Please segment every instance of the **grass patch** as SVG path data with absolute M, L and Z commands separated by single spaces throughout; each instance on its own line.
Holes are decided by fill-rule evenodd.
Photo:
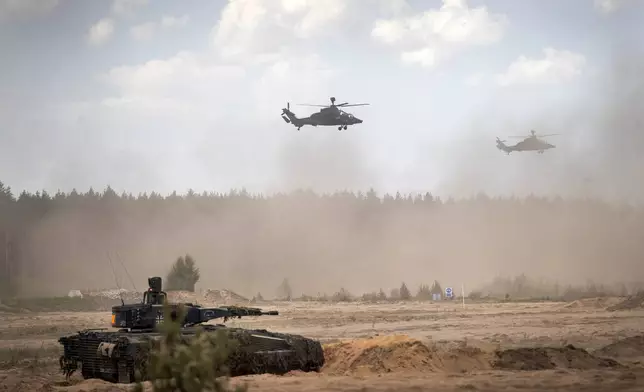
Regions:
M 48 297 L 26 298 L 18 298 L 4 299 L 2 302 L 3 306 L 1 311 L 12 313 L 20 313 L 25 311 L 36 312 L 57 312 L 61 311 L 74 312 L 82 312 L 108 310 L 113 306 L 120 304 L 120 300 L 115 300 L 98 297 L 65 297 Z
M 62 348 L 57 346 L 45 346 L 44 343 L 39 347 L 20 347 L 0 348 L 0 369 L 7 369 L 19 367 L 23 367 L 32 369 L 35 371 L 41 367 L 57 361 L 59 356 L 62 355 Z

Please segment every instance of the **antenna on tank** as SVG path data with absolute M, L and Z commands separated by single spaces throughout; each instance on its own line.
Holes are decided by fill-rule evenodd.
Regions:
M 119 262 L 123 268 L 129 280 L 132 285 L 134 290 L 137 291 L 136 286 L 124 263 L 123 262 L 122 258 L 119 252 L 117 250 L 116 255 Z
M 124 301 L 122 295 L 120 286 L 118 282 L 118 278 L 117 278 L 114 266 L 112 260 L 108 251 L 106 251 L 106 254 L 112 270 L 115 280 L 116 285 L 119 293 L 119 297 L 123 306 L 124 304 L 125 306 Z

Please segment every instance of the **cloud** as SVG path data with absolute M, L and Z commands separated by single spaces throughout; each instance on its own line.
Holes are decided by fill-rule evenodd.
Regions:
M 485 79 L 485 75 L 482 73 L 473 73 L 465 78 L 464 83 L 468 86 L 473 87 L 481 85 L 483 83 Z
M 372 37 L 383 44 L 398 47 L 401 52 L 401 60 L 405 63 L 416 64 L 425 67 L 433 67 L 442 59 L 449 57 L 460 48 L 473 45 L 488 45 L 498 42 L 503 36 L 508 20 L 505 15 L 490 13 L 485 6 L 470 8 L 465 0 L 443 0 L 443 5 L 438 9 L 432 9 L 413 15 L 406 15 L 388 19 L 379 19 L 375 21 L 371 33 Z
M 151 40 L 159 29 L 165 29 L 178 28 L 186 26 L 189 20 L 188 14 L 180 17 L 165 16 L 158 22 L 149 22 L 133 26 L 130 29 L 130 34 L 136 41 L 146 41 Z
M 161 26 L 167 28 L 178 27 L 182 27 L 186 26 L 189 21 L 189 17 L 188 15 L 184 15 L 180 17 L 168 16 L 163 16 L 161 22 Z
M 136 40 L 141 41 L 146 41 L 152 39 L 156 31 L 157 26 L 155 22 L 149 22 L 138 25 L 130 27 L 130 33 L 132 37 Z
M 257 115 L 262 118 L 280 119 L 275 114 L 276 104 L 283 105 L 287 102 L 300 102 L 309 100 L 311 96 L 318 97 L 331 96 L 330 85 L 340 72 L 327 64 L 319 55 L 310 54 L 301 56 L 293 56 L 277 60 L 273 63 L 265 67 L 261 77 L 253 86 L 254 95 L 258 103 Z M 323 104 L 326 102 L 318 102 Z
M 561 83 L 568 81 L 581 75 L 586 65 L 586 59 L 584 55 L 565 50 L 559 50 L 549 47 L 543 50 L 543 58 L 536 59 L 527 57 L 523 55 L 509 65 L 505 73 L 496 76 L 497 83 L 503 86 L 526 84 Z
M 594 0 L 594 8 L 598 11 L 603 14 L 609 14 L 613 13 L 622 8 L 623 8 L 631 2 L 630 0 Z
M 237 0 L 228 2 L 222 11 L 220 19 L 212 31 L 211 37 L 214 48 L 224 56 L 228 58 L 242 58 L 251 59 L 280 52 L 284 47 L 294 43 L 298 40 L 328 34 L 343 17 L 347 6 L 345 0 L 293 0 L 273 1 L 251 0 Z
M 113 20 L 109 18 L 103 18 L 96 23 L 90 27 L 87 37 L 89 43 L 93 45 L 100 45 L 106 42 L 110 39 L 113 34 L 115 29 Z
M 0 22 L 5 21 L 12 21 L 16 19 L 29 18 L 31 17 L 45 14 L 51 11 L 60 4 L 60 0 L 0 0 Z
M 203 108 L 206 115 L 219 101 L 227 96 L 227 88 L 243 79 L 245 72 L 241 67 L 220 65 L 210 57 L 190 52 L 181 52 L 169 58 L 152 60 L 138 65 L 115 67 L 103 75 L 103 79 L 107 84 L 116 89 L 116 94 L 103 100 L 103 105 L 111 107 L 124 106 L 145 111 L 152 111 L 161 109 L 178 114 L 193 114 Z
M 204 89 L 208 90 L 216 89 L 216 85 L 208 85 L 232 77 L 243 76 L 243 69 L 238 67 L 220 65 L 212 61 L 210 57 L 190 52 L 180 52 L 174 56 L 163 60 L 151 60 L 139 65 L 117 67 L 109 70 L 105 76 L 107 81 L 117 87 L 122 93 L 147 96 L 166 93 L 171 96 L 175 91 L 168 91 L 176 88 Z
M 139 8 L 146 6 L 149 2 L 149 0 L 113 0 L 111 8 L 111 12 L 117 15 L 122 16 L 126 16 L 130 17 L 134 15 L 135 11 Z

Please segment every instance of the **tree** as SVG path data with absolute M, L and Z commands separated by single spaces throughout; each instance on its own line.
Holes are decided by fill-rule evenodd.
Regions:
M 411 299 L 411 294 L 408 288 L 404 282 L 403 282 L 401 286 L 399 291 L 401 300 L 407 300 Z
M 428 300 L 432 299 L 432 293 L 428 285 L 424 284 L 421 284 L 418 290 L 416 297 L 417 300 Z
M 168 291 L 173 290 L 181 290 L 195 292 L 195 285 L 200 278 L 200 274 L 199 270 L 196 266 L 195 260 L 188 254 L 184 257 L 180 257 L 176 260 L 166 278 L 166 287 Z
M 432 295 L 433 294 L 441 294 L 442 296 L 443 290 L 440 284 L 437 280 L 435 280 L 430 291 Z
M 284 300 L 291 301 L 292 297 L 292 290 L 289 282 L 287 278 L 285 278 L 280 285 L 277 290 L 277 295 L 278 299 Z

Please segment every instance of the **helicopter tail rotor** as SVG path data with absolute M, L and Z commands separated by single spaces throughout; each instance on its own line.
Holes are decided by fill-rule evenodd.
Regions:
M 290 111 L 290 102 L 287 102 L 286 108 L 283 108 L 282 111 L 281 116 L 283 120 L 287 123 L 291 123 L 290 116 L 291 112 Z

